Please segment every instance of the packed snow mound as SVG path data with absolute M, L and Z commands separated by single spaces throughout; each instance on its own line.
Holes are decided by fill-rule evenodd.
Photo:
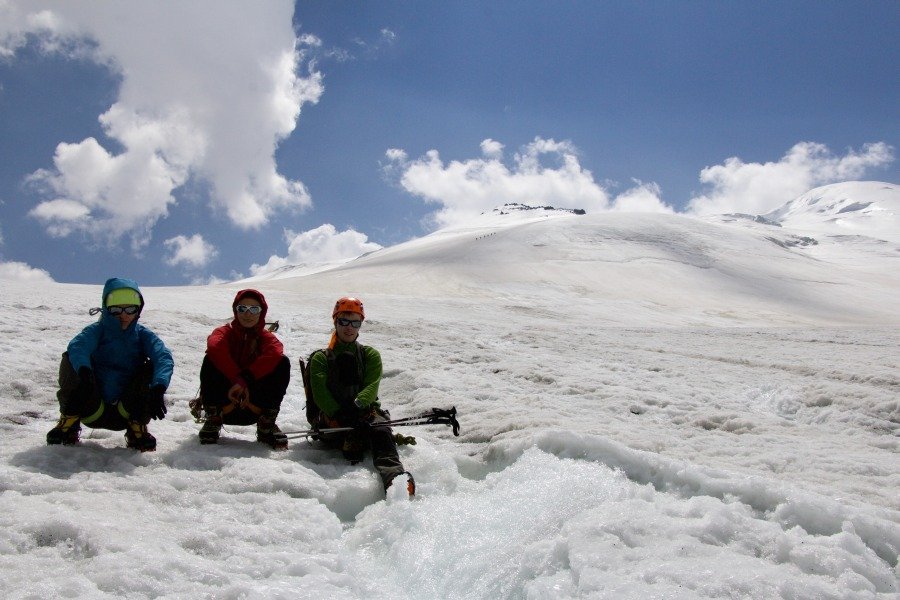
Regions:
M 809 191 L 776 210 L 761 216 L 764 219 L 795 230 L 831 235 L 865 236 L 900 243 L 900 186 L 890 183 L 871 181 L 851 181 L 822 186 Z

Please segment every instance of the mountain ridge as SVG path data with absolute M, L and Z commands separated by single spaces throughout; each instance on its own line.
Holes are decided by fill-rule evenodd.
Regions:
M 300 292 L 309 289 L 340 294 L 379 295 L 476 299 L 502 307 L 531 307 L 547 316 L 573 305 L 600 324 L 623 325 L 867 324 L 882 323 L 900 324 L 900 308 L 895 308 L 900 282 L 895 263 L 900 256 L 900 244 L 867 236 L 857 239 L 833 235 L 827 227 L 799 230 L 789 226 L 803 213 L 796 208 L 780 220 L 727 217 L 697 217 L 680 214 L 610 212 L 584 215 L 551 211 L 527 212 L 543 217 L 505 219 L 497 210 L 465 227 L 447 229 L 391 247 L 381 249 L 330 269 L 299 277 L 267 281 L 270 287 Z M 853 210 L 866 210 L 859 201 L 858 208 L 843 211 L 843 218 L 851 218 Z M 853 205 L 845 203 L 833 211 Z

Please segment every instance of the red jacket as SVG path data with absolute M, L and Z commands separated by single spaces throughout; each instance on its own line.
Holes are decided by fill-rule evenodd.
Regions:
M 225 375 L 233 384 L 243 380 L 244 384 L 249 383 L 241 372 L 249 372 L 255 380 L 272 373 L 284 355 L 282 344 L 275 335 L 265 329 L 265 319 L 268 307 L 263 295 L 256 290 L 247 289 L 237 292 L 232 305 L 233 311 L 242 298 L 249 296 L 259 301 L 262 309 L 257 325 L 251 329 L 243 327 L 235 317 L 231 323 L 217 328 L 208 336 L 206 353 L 215 368 Z

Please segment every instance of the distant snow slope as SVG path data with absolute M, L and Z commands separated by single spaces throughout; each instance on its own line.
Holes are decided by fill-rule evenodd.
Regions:
M 870 181 L 851 181 L 815 188 L 763 217 L 789 228 L 800 231 L 808 231 L 831 235 L 865 236 L 900 243 L 900 186 L 889 183 Z
M 488 228 L 505 227 L 515 224 L 520 224 L 575 214 L 584 214 L 584 210 L 576 209 L 557 208 L 549 206 L 529 206 L 517 203 L 508 203 L 480 215 L 466 224 L 452 227 L 433 233 L 432 236 L 440 236 L 446 234 L 459 234 L 463 232 L 475 232 Z M 339 267 L 359 257 L 354 257 L 343 260 L 331 262 L 322 262 L 310 261 L 299 264 L 290 264 L 268 272 L 239 280 L 233 283 L 247 283 L 255 281 L 263 281 L 275 279 L 286 279 L 305 276 Z
M 834 324 L 900 323 L 900 309 L 895 300 L 900 292 L 900 243 L 870 238 L 862 246 L 857 238 L 836 237 L 744 217 L 695 218 L 683 215 L 605 213 L 581 216 L 562 211 L 493 211 L 463 227 L 441 230 L 428 236 L 377 251 L 331 270 L 272 283 L 280 289 L 399 295 L 413 297 L 438 293 L 447 298 L 477 298 L 500 309 L 525 307 L 548 316 L 563 312 L 580 311 L 598 324 L 629 325 Z M 859 205 L 877 206 L 861 193 L 853 202 Z M 806 215 L 799 203 L 784 215 Z M 872 230 L 885 209 L 866 220 Z

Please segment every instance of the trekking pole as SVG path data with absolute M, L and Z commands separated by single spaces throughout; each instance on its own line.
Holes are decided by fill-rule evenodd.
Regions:
M 455 406 L 448 409 L 431 408 L 431 412 L 412 417 L 394 419 L 380 423 L 373 423 L 371 427 L 382 426 L 404 426 L 430 424 L 444 424 L 452 427 L 454 436 L 459 436 L 460 425 L 456 418 L 456 409 Z
M 451 426 L 455 436 L 459 436 L 460 426 L 456 418 L 456 410 L 455 406 L 448 409 L 442 409 L 432 408 L 430 412 L 416 416 L 389 420 L 367 424 L 365 427 L 377 428 L 384 427 L 396 427 L 435 424 L 442 424 Z M 282 431 L 289 438 L 314 438 L 324 434 L 330 434 L 351 431 L 361 427 L 335 427 L 333 428 L 315 428 L 307 430 L 293 431 Z
M 315 439 L 322 435 L 346 432 L 354 430 L 354 427 L 338 427 L 334 428 L 328 428 L 291 431 L 281 431 L 288 439 L 294 439 L 311 438 Z

